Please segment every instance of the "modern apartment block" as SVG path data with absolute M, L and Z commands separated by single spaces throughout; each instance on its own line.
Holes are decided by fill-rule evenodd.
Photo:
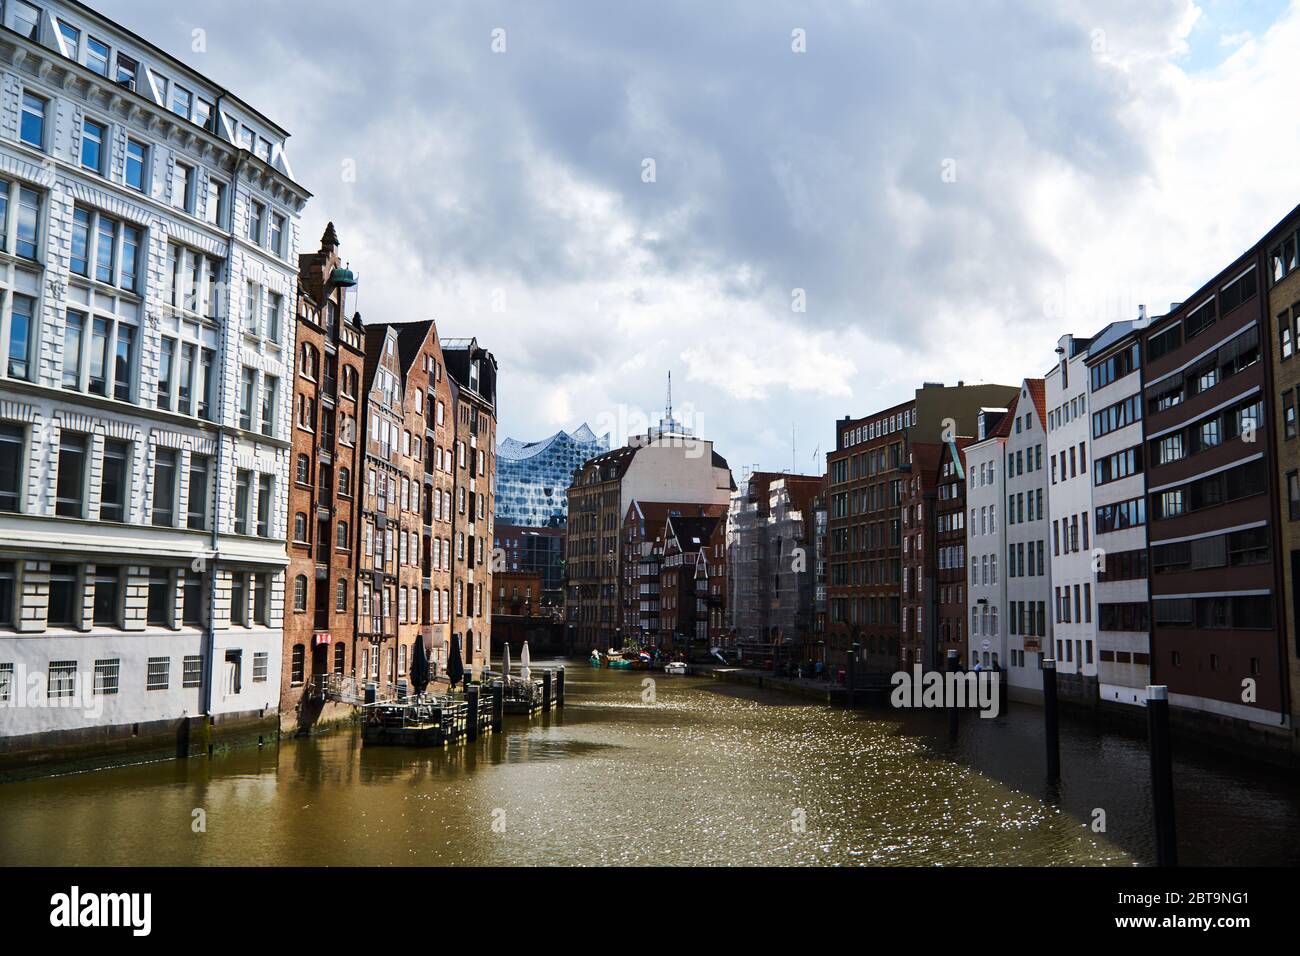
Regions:
M 82 4 L 57 2 L 4 4 L 0 64 L 6 91 L 0 114 L 0 551 L 0 701 L 25 704 L 5 712 L 0 748 L 20 763 L 58 744 L 88 744 L 98 756 L 120 748 L 175 747 L 179 727 L 201 721 L 217 731 L 274 725 L 279 695 L 294 338 L 290 310 L 297 284 L 298 219 L 309 195 L 295 180 L 285 155 L 286 132 L 236 95 Z
M 728 612 L 730 628 L 737 640 L 770 643 L 806 643 L 813 629 L 814 567 L 812 532 L 813 528 L 813 500 L 821 491 L 822 477 L 758 471 L 751 474 L 744 487 L 732 496 L 728 517 L 728 555 L 729 571 Z
M 932 482 L 925 462 L 915 461 L 917 444 L 933 445 L 927 461 L 937 467 L 938 449 L 946 436 L 974 436 L 980 408 L 1004 405 L 1017 390 L 1011 386 L 987 385 L 947 387 L 927 382 L 908 401 L 858 419 L 845 418 L 836 423 L 836 448 L 827 455 L 828 563 L 826 640 L 830 665 L 835 666 L 854 645 L 867 667 L 890 670 L 921 658 L 925 613 L 919 623 L 914 616 L 902 629 L 903 567 L 913 535 L 905 540 L 903 520 L 904 496 L 925 496 L 919 484 Z M 937 638 L 927 645 L 937 653 Z
M 713 445 L 666 419 L 663 425 L 631 438 L 625 446 L 590 459 L 574 473 L 568 492 L 569 518 L 567 537 L 567 623 L 573 636 L 570 643 L 581 648 L 620 646 L 627 633 L 623 607 L 624 551 L 619 539 L 632 501 L 727 505 L 735 487 L 726 460 L 713 450 Z
M 1212 729 L 1240 730 L 1245 724 L 1289 738 L 1289 687 L 1284 615 L 1276 432 L 1265 424 L 1273 421 L 1272 351 L 1264 351 L 1262 337 L 1268 333 L 1273 285 L 1264 271 L 1268 238 L 1231 263 L 1185 301 L 1142 331 L 1146 439 L 1153 680 L 1168 685 L 1172 708 L 1201 716 Z M 1283 445 L 1286 441 L 1287 394 L 1281 392 Z
M 609 450 L 609 435 L 597 437 L 585 423 L 571 433 L 560 431 L 541 441 L 523 442 L 507 437 L 497 448 L 498 469 L 495 491 L 496 523 L 525 527 L 546 527 L 558 519 L 562 527 L 567 517 L 567 490 L 573 471 L 590 458 Z
M 1074 478 L 1075 464 L 1069 458 L 1071 447 L 1090 486 L 1092 541 L 1079 540 L 1080 553 L 1073 550 L 1073 529 L 1060 528 L 1064 566 L 1074 568 L 1087 559 L 1094 587 L 1094 628 L 1084 627 L 1073 645 L 1076 660 L 1080 649 L 1079 639 L 1094 634 L 1097 646 L 1097 699 L 1110 704 L 1143 704 L 1151 678 L 1148 595 L 1147 458 L 1144 442 L 1145 415 L 1143 405 L 1139 337 L 1148 320 L 1144 318 L 1110 324 L 1090 340 L 1086 353 L 1088 395 L 1057 410 L 1056 427 L 1069 439 L 1053 443 L 1058 481 L 1069 487 Z M 1070 425 L 1081 415 L 1089 430 L 1086 444 L 1076 440 Z M 1075 617 L 1072 599 L 1062 613 Z M 1071 648 L 1063 643 L 1057 649 L 1068 657 Z M 1080 533 L 1085 535 L 1088 527 L 1081 522 Z M 1058 661 L 1058 670 L 1069 666 Z M 1090 454 L 1090 465 L 1082 459 Z
M 1007 409 L 982 409 L 978 418 L 976 438 L 965 448 L 967 525 L 966 542 L 969 564 L 968 598 L 970 621 L 968 631 L 968 666 L 999 667 L 1008 672 L 1011 661 L 1007 640 L 1006 588 L 1005 501 L 1005 450 L 1007 437 L 1018 403 L 1018 395 L 1013 397 Z
M 292 474 L 288 486 L 289 543 L 288 604 L 284 614 L 280 714 L 283 729 L 307 728 L 320 720 L 346 716 L 347 706 L 317 693 L 324 675 L 352 675 L 354 667 L 355 598 L 357 577 L 356 548 L 358 488 L 363 472 L 357 441 L 362 416 L 360 384 L 364 368 L 364 333 L 359 314 L 348 314 L 345 296 L 356 280 L 338 256 L 339 239 L 331 222 L 322 237 L 319 252 L 301 254 L 295 325 L 297 374 L 293 379 Z

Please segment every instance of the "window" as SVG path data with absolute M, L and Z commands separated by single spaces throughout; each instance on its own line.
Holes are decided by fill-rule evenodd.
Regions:
M 234 525 L 235 533 L 245 535 L 249 534 L 251 481 L 251 471 L 244 469 L 237 470 Z
M 232 625 L 248 627 L 248 603 L 247 574 L 235 572 L 231 576 L 231 605 L 230 616 Z
M 269 244 L 271 250 L 277 255 L 284 257 L 285 216 L 278 213 L 272 213 L 270 219 Z
M 23 142 L 38 149 L 44 149 L 45 121 L 48 101 L 30 92 L 25 92 L 23 96 L 20 129 L 20 137 Z
M 33 342 L 32 328 L 35 305 L 35 300 L 30 296 L 12 293 L 9 298 L 9 320 L 0 330 L 8 339 L 6 352 L 8 356 L 7 373 L 12 378 L 27 380 L 31 379 Z
M 149 657 L 147 663 L 147 673 L 146 690 L 165 690 L 169 688 L 170 657 Z
M 267 292 L 267 336 L 272 342 L 279 343 L 281 338 L 281 331 L 283 315 L 283 295 L 276 292 Z
M 205 623 L 205 603 L 204 599 L 205 575 L 186 570 L 184 578 L 182 601 L 182 623 L 187 626 L 199 627 Z
M 59 21 L 58 25 L 61 40 L 64 49 L 65 55 L 74 60 L 78 59 L 80 43 L 80 31 L 68 23 Z
M 138 64 L 134 59 L 118 51 L 116 58 L 116 66 L 115 81 L 120 85 L 124 86 L 133 91 L 135 90 L 138 72 Z
M 47 612 L 47 625 L 53 627 L 74 627 L 79 623 L 81 612 L 80 580 L 78 568 L 74 565 L 66 564 L 51 564 Z
M 307 605 L 307 579 L 305 575 L 299 575 L 294 579 L 293 608 L 295 612 L 305 612 Z
M 255 200 L 250 199 L 246 238 L 260 245 L 263 228 L 263 223 L 265 216 L 265 206 Z
M 108 695 L 117 694 L 119 690 L 120 666 L 120 659 L 102 659 L 95 661 L 94 684 L 94 694 L 99 695 Z
M 251 336 L 258 336 L 260 329 L 260 289 L 253 281 L 246 281 L 244 304 L 244 332 Z
M 208 526 L 207 518 L 208 506 L 208 492 L 210 472 L 210 461 L 209 456 L 191 453 L 190 458 L 187 509 L 187 527 L 192 530 L 206 530 Z
M 278 404 L 278 377 L 268 375 L 264 377 L 261 416 L 261 431 L 263 435 L 271 437 L 274 433 L 274 423 L 276 411 Z
M 256 389 L 256 373 L 254 369 L 247 367 L 242 367 L 241 374 L 239 416 L 239 427 L 246 430 L 252 430 L 254 397 Z
M 268 626 L 270 617 L 270 575 L 265 572 L 252 575 L 253 585 L 253 617 L 254 623 L 260 626 Z
M 102 174 L 104 153 L 103 148 L 105 140 L 105 129 L 104 125 L 89 119 L 84 119 L 83 124 L 81 143 L 81 166 L 98 174 Z
M 175 527 L 176 494 L 178 471 L 178 450 L 159 448 L 156 453 L 154 473 L 152 525 L 162 527 Z
M 308 455 L 301 453 L 297 455 L 296 464 L 296 470 L 295 479 L 298 484 L 307 485 L 311 485 L 310 474 L 310 460 Z
M 135 140 L 129 139 L 127 143 L 125 175 L 125 184 L 130 187 L 142 192 L 146 191 L 146 166 L 149 150 L 147 146 Z
M 72 432 L 63 432 L 60 439 L 56 489 L 56 515 L 83 518 L 85 507 L 85 485 L 87 469 L 88 440 L 86 435 Z
M 146 623 L 151 626 L 168 627 L 173 613 L 174 593 L 171 572 L 165 568 L 150 568 L 149 575 L 146 614 Z
M 259 482 L 257 531 L 258 537 L 271 537 L 271 515 L 273 504 L 273 477 L 269 475 L 259 475 Z
M 22 0 L 13 0 L 5 6 L 9 9 L 10 21 L 6 24 L 27 39 L 40 41 L 40 25 L 41 11 L 36 7 Z
M 178 84 L 173 84 L 171 102 L 171 111 L 187 119 L 191 117 L 193 106 L 193 93 Z
M 218 225 L 223 221 L 225 214 L 227 191 L 227 185 L 219 180 L 209 177 L 205 213 L 207 221 L 211 224 Z
M 85 66 L 100 75 L 107 77 L 109 73 L 109 48 L 107 44 L 91 36 L 86 37 Z
M 266 682 L 268 678 L 268 668 L 269 656 L 268 652 L 255 652 L 253 660 L 253 682 Z
M 296 512 L 294 519 L 294 541 L 297 543 L 308 543 L 307 534 L 307 515 L 303 512 Z
M 295 644 L 292 649 L 291 654 L 291 685 L 296 686 L 302 685 L 305 680 L 305 649 L 303 644 Z
M 17 213 L 15 239 L 15 251 L 17 255 L 30 259 L 36 259 L 39 240 L 40 193 L 33 189 L 24 186 L 19 188 L 19 199 Z
M 126 520 L 126 503 L 129 487 L 130 444 L 122 441 L 109 439 L 104 442 L 104 452 L 100 486 L 100 520 L 121 522 Z
M 194 688 L 201 686 L 202 674 L 202 657 L 198 655 L 188 655 L 183 658 L 183 675 L 182 686 L 186 688 Z
M 7 423 L 0 423 L 0 511 L 16 512 L 20 510 L 20 497 L 23 486 L 23 468 L 22 464 L 25 442 L 25 430 L 23 426 Z
M 191 166 L 178 162 L 174 166 L 171 203 L 174 207 L 190 213 L 194 212 L 194 170 Z
M 122 594 L 121 569 L 110 566 L 96 566 L 93 582 L 93 623 L 98 626 L 121 627 Z
M 336 612 L 345 612 L 347 609 L 347 594 L 348 588 L 346 579 L 339 579 L 336 585 Z M 336 650 L 342 650 L 341 643 Z

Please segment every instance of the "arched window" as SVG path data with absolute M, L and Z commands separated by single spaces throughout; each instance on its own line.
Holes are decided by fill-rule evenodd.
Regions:
M 341 550 L 347 550 L 349 539 L 348 532 L 348 522 L 340 521 L 337 526 L 336 539 L 337 548 Z
M 303 685 L 305 678 L 305 649 L 303 644 L 295 644 L 292 649 L 291 658 L 291 685 Z
M 307 518 L 305 513 L 297 512 L 294 518 L 294 542 L 307 543 Z
M 300 453 L 297 457 L 296 466 L 296 479 L 299 484 L 310 484 L 310 460 L 308 455 Z
M 301 367 L 301 371 L 304 376 L 314 380 L 316 377 L 318 369 L 318 354 L 313 346 L 305 342 L 302 350 Z
M 350 496 L 350 470 L 345 466 L 341 466 L 339 472 L 338 493 L 344 496 Z
M 337 581 L 336 590 L 336 611 L 343 612 L 347 610 L 347 602 L 348 584 L 346 579 L 341 579 Z
M 298 575 L 295 579 L 294 584 L 293 607 L 295 612 L 305 612 L 307 605 L 307 579 L 305 575 Z

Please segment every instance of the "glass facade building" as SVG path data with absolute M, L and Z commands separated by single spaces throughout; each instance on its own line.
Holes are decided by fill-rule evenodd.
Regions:
M 556 516 L 567 522 L 567 491 L 574 471 L 590 458 L 609 450 L 609 435 L 598 437 L 584 424 L 572 433 L 561 431 L 543 440 L 526 443 L 507 438 L 498 445 L 495 496 L 495 516 L 498 523 L 537 528 L 553 526 Z

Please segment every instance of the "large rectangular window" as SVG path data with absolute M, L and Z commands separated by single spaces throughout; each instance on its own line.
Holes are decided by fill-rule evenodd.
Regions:
M 207 530 L 208 492 L 211 468 L 209 456 L 192 453 L 190 457 L 187 511 L 187 527 L 192 530 Z
M 122 575 L 121 568 L 100 565 L 96 567 L 93 584 L 94 589 L 93 600 L 93 623 L 98 626 L 121 627 L 122 605 Z
M 34 342 L 33 327 L 35 312 L 35 299 L 30 296 L 12 292 L 9 298 L 9 317 L 2 330 L 7 340 L 7 374 L 13 378 L 27 380 L 32 379 L 32 371 Z
M 103 464 L 101 472 L 100 519 L 121 522 L 126 520 L 126 504 L 129 486 L 130 445 L 123 441 L 109 439 L 105 441 Z
M 103 167 L 105 136 L 105 125 L 87 118 L 83 120 L 81 144 L 81 166 L 98 174 L 102 174 Z
M 47 625 L 54 627 L 74 627 L 79 623 L 81 615 L 81 602 L 79 568 L 74 564 L 51 564 L 47 612 Z
M 149 152 L 148 146 L 135 140 L 128 140 L 126 155 L 125 180 L 126 185 L 141 192 L 146 191 L 147 175 L 147 163 Z
M 25 426 L 8 423 L 0 423 L 0 511 L 16 512 L 20 510 L 23 468 L 22 463 L 25 445 Z
M 166 568 L 151 568 L 149 574 L 146 619 L 147 625 L 163 627 L 170 626 L 174 608 L 174 588 L 171 571 Z
M 256 388 L 256 373 L 254 369 L 245 366 L 241 371 L 239 416 L 239 427 L 246 430 L 252 430 L 253 424 L 253 415 L 254 399 Z
M 73 432 L 62 432 L 60 440 L 56 488 L 56 515 L 83 518 L 85 511 L 85 493 L 87 466 L 88 440 L 86 435 Z
M 159 448 L 156 453 L 154 473 L 153 504 L 152 525 L 162 527 L 174 527 L 178 470 L 178 452 L 174 449 Z
M 273 477 L 269 475 L 259 475 L 257 522 L 257 536 L 264 537 L 271 537 L 271 515 L 274 502 L 273 485 Z
M 250 507 L 252 472 L 245 469 L 238 469 L 236 483 L 234 527 L 235 533 L 246 535 L 250 533 Z
M 45 124 L 48 101 L 30 92 L 25 92 L 23 96 L 20 129 L 20 137 L 23 142 L 38 149 L 44 150 L 45 146 Z

